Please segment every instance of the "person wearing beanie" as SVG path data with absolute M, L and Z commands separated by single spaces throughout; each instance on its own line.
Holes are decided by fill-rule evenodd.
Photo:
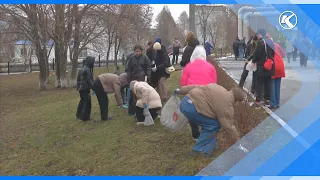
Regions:
M 257 82 L 256 89 L 256 104 L 260 105 L 264 105 L 268 107 L 270 107 L 271 92 L 271 78 L 274 74 L 275 68 L 274 57 L 275 53 L 274 48 L 274 44 L 272 40 L 267 37 L 267 35 L 266 30 L 260 28 L 257 32 L 258 41 L 257 46 L 254 52 L 252 60 L 252 63 L 256 63 L 257 67 L 256 74 L 256 84 Z M 265 63 L 270 60 L 272 61 L 272 66 L 271 70 L 267 69 L 264 67 Z
M 151 75 L 151 62 L 149 58 L 146 55 L 142 54 L 143 49 L 142 48 L 140 45 L 135 45 L 134 48 L 134 55 L 131 56 L 128 60 L 126 70 L 128 81 L 129 82 L 134 81 L 132 80 L 143 81 L 147 82 L 150 81 Z M 129 115 L 134 115 L 134 105 L 133 98 L 131 97 L 129 98 L 128 111 Z
M 213 151 L 216 147 L 217 140 L 217 136 L 220 130 L 220 127 L 222 127 L 230 138 L 232 144 L 236 143 L 240 139 L 238 131 L 233 123 L 234 121 L 234 112 L 235 110 L 233 105 L 236 103 L 242 102 L 246 99 L 246 95 L 242 89 L 238 88 L 233 88 L 229 91 L 223 87 L 217 84 L 213 83 L 206 85 L 202 86 L 196 85 L 192 86 L 184 86 L 179 89 L 174 89 L 174 94 L 178 94 L 185 95 L 180 104 L 180 110 L 189 121 L 201 127 L 200 135 L 198 140 L 192 149 L 193 152 L 199 154 L 197 153 L 207 156 L 211 156 Z
M 158 42 L 155 42 L 153 46 L 153 48 L 156 52 L 156 59 L 154 64 L 151 69 L 152 70 L 151 81 L 151 86 L 155 88 L 159 94 L 163 102 L 167 101 L 168 97 L 166 82 L 167 78 L 169 78 L 169 74 L 166 72 L 166 68 L 170 67 L 170 59 L 165 49 L 165 47 Z
M 187 35 L 186 39 L 187 43 L 188 44 L 183 53 L 181 62 L 180 63 L 181 67 L 183 68 L 190 62 L 190 58 L 196 46 L 200 44 L 198 40 L 193 32 L 189 32 Z
M 131 81 L 130 84 L 130 88 L 132 91 L 132 95 L 136 102 L 134 105 L 135 105 L 135 111 L 136 115 L 137 125 L 141 125 L 144 124 L 145 117 L 143 113 L 143 110 L 147 108 L 149 111 L 151 115 L 154 120 L 158 117 L 158 113 L 157 113 L 162 107 L 162 105 L 161 100 L 159 95 L 154 88 L 149 85 L 148 83 L 139 81 Z
M 109 101 L 107 94 L 112 93 L 114 93 L 118 108 L 122 107 L 123 103 L 123 101 L 121 93 L 121 89 L 127 85 L 128 83 L 127 78 L 127 74 L 125 73 L 120 74 L 119 76 L 115 74 L 110 73 L 106 73 L 98 76 L 93 83 L 93 87 L 92 88 L 94 91 L 97 97 L 97 99 L 99 103 L 100 108 L 101 120 L 105 121 L 106 120 L 110 120 L 113 118 L 108 115 L 108 111 Z

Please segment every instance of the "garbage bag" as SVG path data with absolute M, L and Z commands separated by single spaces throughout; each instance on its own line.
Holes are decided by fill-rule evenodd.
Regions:
M 188 122 L 187 118 L 184 116 L 180 110 L 180 98 L 174 95 L 169 99 L 162 109 L 161 113 L 161 117 L 160 120 L 163 125 L 172 130 L 180 130 L 186 126 Z
M 246 66 L 246 70 L 248 70 L 250 72 L 256 71 L 257 69 L 256 63 L 252 63 L 252 61 L 250 61 Z
M 144 124 L 144 126 L 149 126 L 154 125 L 154 121 L 152 117 L 148 108 L 144 108 L 143 113 L 145 117 Z

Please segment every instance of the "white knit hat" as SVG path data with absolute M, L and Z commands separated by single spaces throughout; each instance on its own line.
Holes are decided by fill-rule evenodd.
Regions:
M 161 50 L 161 44 L 159 42 L 155 42 L 157 43 L 154 43 L 153 48 L 155 50 Z

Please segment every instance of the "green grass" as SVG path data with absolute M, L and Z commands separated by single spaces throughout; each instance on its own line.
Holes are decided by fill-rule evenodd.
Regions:
M 138 127 L 133 118 L 128 116 L 125 109 L 116 109 L 114 94 L 109 95 L 110 104 L 109 111 L 114 113 L 114 120 L 106 122 L 100 122 L 99 108 L 96 97 L 92 96 L 92 120 L 88 122 L 79 121 L 75 117 L 76 110 L 79 100 L 79 95 L 75 89 L 54 89 L 54 76 L 50 76 L 50 83 L 47 91 L 38 92 L 38 73 L 17 75 L 0 76 L 1 93 L 0 148 L 0 175 L 7 175 L 193 175 L 213 160 L 209 158 L 195 157 L 188 155 L 193 145 L 189 125 L 185 130 L 178 132 L 171 132 L 160 124 L 159 119 L 153 127 Z M 171 91 L 178 86 L 181 73 L 176 71 L 168 81 L 168 86 Z M 107 72 L 105 68 L 95 68 L 95 75 Z M 221 149 L 217 148 L 216 155 L 221 153 Z

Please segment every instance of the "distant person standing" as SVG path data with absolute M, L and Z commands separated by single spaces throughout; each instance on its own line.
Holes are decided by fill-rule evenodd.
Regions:
M 305 37 L 303 37 L 300 43 L 301 44 L 300 53 L 299 52 L 300 56 L 300 66 L 303 67 L 303 66 L 306 67 L 307 65 L 308 58 L 310 47 L 308 39 Z
M 172 50 L 173 54 L 172 65 L 177 64 L 178 62 L 179 52 L 182 45 L 181 44 L 179 40 L 177 39 L 179 38 L 174 38 L 173 45 L 172 44 L 173 48 L 173 52 Z
M 235 59 L 236 61 L 239 56 L 239 41 L 240 41 L 238 37 L 239 36 L 237 36 L 234 41 L 233 44 L 233 49 L 235 57 Z
M 293 57 L 293 48 L 294 50 L 292 43 L 289 41 L 287 41 L 286 46 L 286 56 L 289 63 L 290 63 L 290 59 L 292 55 Z
M 238 50 L 239 52 L 239 58 L 242 59 L 244 58 L 245 52 L 245 43 L 244 39 L 241 39 L 239 42 Z
M 215 49 L 214 48 L 207 39 L 205 43 L 206 56 L 212 55 L 211 54 L 211 49 Z
M 295 46 L 298 44 L 298 40 L 295 38 L 293 42 L 293 50 L 292 55 L 293 61 L 296 61 L 297 56 L 298 52 L 298 48 Z

